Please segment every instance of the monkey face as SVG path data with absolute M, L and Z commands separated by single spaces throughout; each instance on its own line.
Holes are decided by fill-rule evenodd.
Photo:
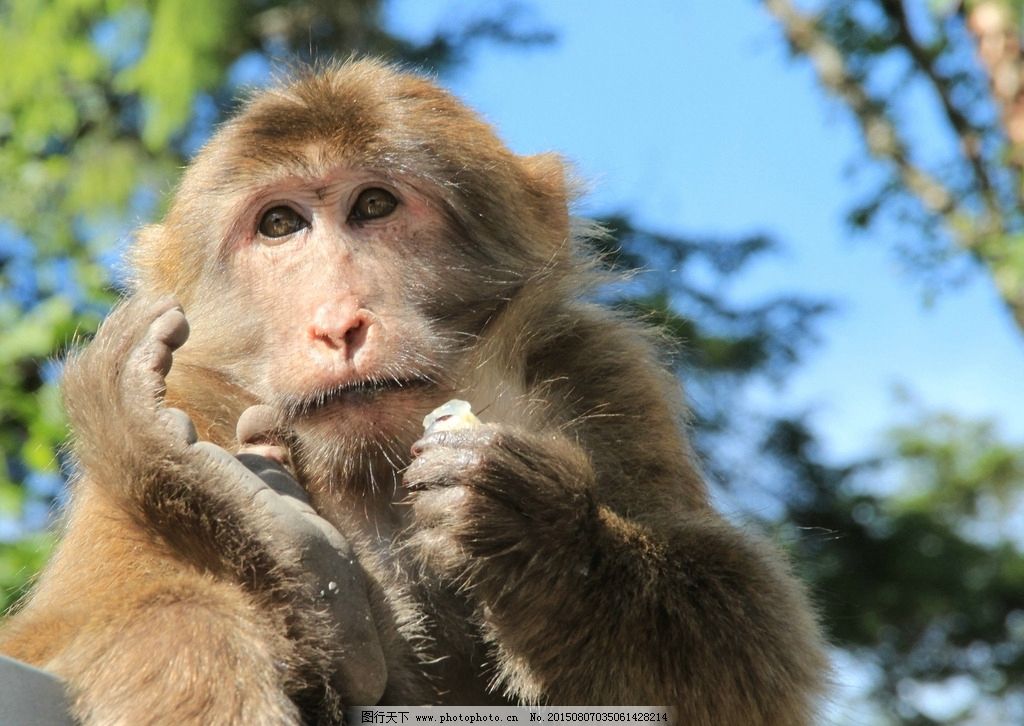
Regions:
M 356 62 L 302 78 L 255 99 L 217 133 L 188 169 L 163 223 L 141 233 L 133 259 L 142 288 L 170 293 L 183 303 L 193 335 L 179 353 L 173 377 L 201 369 L 240 392 L 236 396 L 277 406 L 300 428 L 344 428 L 355 437 L 413 439 L 423 415 L 447 399 L 461 396 L 482 404 L 466 391 L 483 358 L 502 369 L 500 354 L 473 355 L 496 318 L 515 300 L 540 309 L 537 299 L 521 293 L 532 279 L 545 277 L 545 295 L 559 292 L 558 275 L 569 269 L 568 214 L 561 164 L 553 157 L 520 158 L 504 147 L 487 125 L 450 95 L 425 80 L 373 62 Z
M 444 322 L 431 314 L 445 288 L 445 223 L 430 199 L 409 182 L 379 172 L 338 167 L 323 175 L 279 179 L 255 191 L 241 208 L 237 237 L 228 242 L 225 268 L 245 306 L 262 323 L 257 335 L 261 351 L 252 362 L 251 383 L 260 398 L 285 410 L 294 418 L 322 420 L 343 416 L 348 427 L 372 414 L 378 408 L 410 407 L 412 417 L 450 387 L 445 375 L 456 341 Z

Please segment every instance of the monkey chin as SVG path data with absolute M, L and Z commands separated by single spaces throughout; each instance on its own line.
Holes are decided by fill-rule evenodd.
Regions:
M 300 411 L 287 422 L 293 437 L 292 454 L 298 464 L 303 485 L 317 501 L 317 492 L 350 492 L 364 496 L 368 488 L 392 492 L 395 497 L 402 491 L 399 482 L 400 472 L 409 464 L 411 445 L 422 435 L 421 420 L 443 395 L 424 388 L 390 388 L 385 390 L 350 392 L 332 397 L 318 405 Z

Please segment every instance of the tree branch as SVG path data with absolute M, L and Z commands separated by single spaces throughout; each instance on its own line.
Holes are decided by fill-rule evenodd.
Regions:
M 1008 232 L 1004 214 L 981 216 L 964 204 L 945 186 L 911 161 L 907 145 L 886 113 L 884 102 L 871 96 L 860 81 L 847 68 L 841 51 L 819 28 L 816 17 L 798 10 L 791 0 L 763 0 L 763 5 L 779 22 L 792 49 L 810 59 L 822 84 L 854 111 L 869 151 L 876 158 L 894 163 L 900 181 L 921 203 L 927 211 L 937 216 L 956 243 L 971 254 L 989 269 L 1005 303 L 1019 328 L 1024 329 L 1024 280 L 1007 258 L 1005 236 Z
M 842 53 L 819 29 L 815 18 L 798 10 L 790 0 L 763 0 L 763 5 L 780 23 L 791 48 L 810 59 L 823 85 L 848 105 L 855 115 L 870 153 L 877 158 L 893 163 L 901 181 L 928 211 L 941 217 L 946 227 L 962 247 L 976 254 L 978 245 L 988 232 L 989 220 L 982 225 L 976 214 L 959 202 L 949 189 L 911 161 L 908 146 L 886 114 L 883 102 L 869 95 L 863 86 L 847 69 Z
M 981 132 L 952 100 L 952 81 L 937 70 L 933 55 L 918 42 L 910 27 L 903 0 L 881 0 L 881 8 L 894 24 L 897 40 L 908 53 L 915 65 L 929 81 L 934 89 L 946 116 L 954 132 L 961 141 L 964 154 L 968 161 L 987 212 L 994 219 L 999 219 L 1004 215 L 981 153 Z

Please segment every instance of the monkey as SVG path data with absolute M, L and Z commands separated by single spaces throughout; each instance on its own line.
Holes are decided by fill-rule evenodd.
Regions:
M 594 230 L 570 215 L 577 194 L 560 156 L 517 156 L 485 121 L 426 76 L 373 59 L 353 59 L 301 70 L 250 97 L 190 162 L 162 220 L 139 230 L 130 253 L 131 289 L 88 344 L 68 357 L 62 383 L 76 465 L 61 543 L 31 592 L 0 630 L 0 651 L 65 678 L 76 718 L 85 723 L 339 723 L 345 705 L 398 704 L 667 705 L 687 724 L 809 724 L 819 711 L 829 680 L 828 650 L 807 593 L 776 546 L 716 512 L 689 440 L 687 407 L 657 331 L 599 302 L 609 274 L 584 242 Z M 423 431 L 423 416 L 452 398 L 470 402 L 480 425 Z

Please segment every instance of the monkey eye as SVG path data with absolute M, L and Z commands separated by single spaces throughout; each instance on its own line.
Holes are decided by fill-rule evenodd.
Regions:
M 264 213 L 260 221 L 258 229 L 263 236 L 269 238 L 280 238 L 294 233 L 309 226 L 309 222 L 290 207 L 282 205 L 272 208 Z
M 356 200 L 348 218 L 352 221 L 364 221 L 386 217 L 394 211 L 398 204 L 397 198 L 385 189 L 379 188 L 370 188 L 361 192 Z

